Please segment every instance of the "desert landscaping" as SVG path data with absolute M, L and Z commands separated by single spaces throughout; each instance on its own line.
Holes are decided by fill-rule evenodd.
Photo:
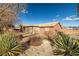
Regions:
M 61 20 L 58 18 L 60 15 L 57 15 L 56 17 L 57 17 L 58 19 L 56 20 L 56 19 L 52 21 L 51 19 L 50 22 L 48 22 L 50 20 L 48 19 L 48 21 L 46 21 L 47 18 L 45 20 L 42 20 L 40 21 L 40 20 L 37 21 L 37 19 L 36 20 L 32 19 L 32 18 L 36 18 L 37 15 L 38 19 L 43 18 L 41 17 L 39 18 L 38 16 L 38 14 L 37 14 L 38 12 L 37 12 L 37 9 L 40 11 L 39 9 L 38 6 L 40 6 L 46 8 L 48 7 L 48 9 L 43 10 L 43 11 L 41 10 L 42 11 L 42 14 L 41 15 L 45 17 L 45 13 L 46 13 L 46 11 L 45 10 L 47 10 L 47 12 L 48 12 L 46 16 L 48 15 L 48 13 L 50 13 L 53 12 L 52 15 L 53 15 L 54 12 L 52 11 L 53 9 L 51 10 L 51 12 L 50 11 L 48 12 L 48 9 L 50 10 L 49 8 L 54 5 L 50 4 L 50 7 L 49 6 L 43 6 L 39 4 L 34 5 L 30 4 L 32 8 L 35 7 L 36 8 L 37 7 L 37 9 L 33 9 L 34 12 L 36 12 L 36 13 L 33 13 L 33 14 L 36 14 L 35 17 L 34 17 L 34 15 L 32 16 L 32 18 L 31 18 L 32 13 L 28 14 L 30 10 L 33 11 L 30 9 L 29 11 L 26 10 L 30 8 L 27 8 L 27 4 L 26 3 L 24 4 L 23 3 L 14 3 L 14 4 L 9 4 L 9 3 L 6 3 L 4 4 L 4 3 L 0 4 L 0 56 L 79 56 L 79 28 L 65 28 L 65 26 L 62 24 L 62 21 L 61 21 L 62 19 Z M 73 16 L 70 16 L 70 18 L 66 17 L 66 20 L 63 20 L 65 22 L 65 21 L 68 21 L 67 23 L 73 19 L 74 19 Z M 29 18 L 31 19 L 30 21 L 31 23 L 34 22 L 34 24 L 30 24 L 28 26 L 27 22 L 30 23 L 28 22 L 29 21 Z M 26 24 L 22 23 L 23 20 L 24 20 L 24 22 L 26 22 Z M 60 6 L 64 6 L 61 4 Z M 22 16 L 22 20 L 20 20 Z M 39 15 L 41 12 L 39 12 Z M 48 18 L 51 18 L 51 17 L 48 17 Z M 29 5 L 28 7 L 30 7 Z M 60 10 L 61 8 L 59 8 Z M 54 11 L 56 11 L 55 9 Z M 44 11 L 45 13 L 43 13 Z M 44 14 L 44 15 L 42 15 L 42 14 Z M 76 16 L 74 16 L 75 18 Z M 35 24 L 35 22 L 37 23 Z M 40 22 L 39 24 L 38 22 Z M 39 8 L 42 9 L 42 8 Z M 37 6 L 37 5 L 39 5 Z M 56 9 L 57 9 L 58 7 Z M 21 14 L 19 15 L 19 14 Z M 28 18 L 28 17 L 30 17 Z M 41 21 L 43 21 L 41 22 Z M 48 5 L 48 4 L 47 4 Z M 59 5 L 58 5 L 59 6 Z M 64 9 L 64 8 L 63 8 Z M 69 10 L 68 10 L 69 11 Z M 55 17 L 55 16 L 54 16 Z M 62 18 L 62 17 L 61 17 Z M 27 19 L 26 18 L 27 18 Z M 58 20 L 58 21 L 57 20 Z M 60 20 L 60 21 L 59 20 Z M 72 23 L 72 22 L 71 22 Z M 66 25 L 67 25 L 67 24 Z

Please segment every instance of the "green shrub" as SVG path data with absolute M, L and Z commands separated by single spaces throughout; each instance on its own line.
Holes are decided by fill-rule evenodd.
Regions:
M 24 48 L 21 43 L 20 45 L 17 41 L 18 39 L 14 33 L 8 32 L 4 32 L 6 33 L 0 33 L 0 55 L 3 56 L 3 55 L 6 56 L 14 56 L 19 55 L 23 50 Z
M 58 32 L 56 37 L 55 38 L 55 42 L 54 40 L 56 49 L 54 51 L 53 49 L 54 55 L 58 55 L 71 56 L 78 56 L 79 54 L 79 45 L 77 43 L 76 39 L 72 38 L 68 35 L 65 34 L 61 32 Z

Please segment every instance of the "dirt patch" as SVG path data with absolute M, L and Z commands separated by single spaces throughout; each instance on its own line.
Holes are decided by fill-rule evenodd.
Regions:
M 41 45 L 39 46 L 30 46 L 30 48 L 25 51 L 25 55 L 32 56 L 49 56 L 53 55 L 52 48 L 49 41 L 47 40 L 43 40 Z

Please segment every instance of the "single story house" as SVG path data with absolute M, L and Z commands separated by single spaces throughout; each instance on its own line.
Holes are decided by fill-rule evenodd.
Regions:
M 41 24 L 27 25 L 22 25 L 22 28 L 23 32 L 32 34 L 37 33 L 43 33 L 47 31 L 59 31 L 63 28 L 59 22 L 53 22 L 49 23 L 45 23 Z

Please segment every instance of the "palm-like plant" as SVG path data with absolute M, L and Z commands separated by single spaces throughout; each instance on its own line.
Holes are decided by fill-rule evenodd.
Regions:
M 58 36 L 54 38 L 56 38 L 54 42 L 55 42 L 56 49 L 54 51 L 54 55 L 58 55 L 71 56 L 78 56 L 79 54 L 79 47 L 77 43 L 76 39 L 69 37 L 69 35 L 67 35 L 61 32 L 58 32 L 57 35 Z
M 17 36 L 16 38 L 15 34 L 8 32 L 4 32 L 6 33 L 0 33 L 0 55 L 3 56 L 15 56 L 20 54 L 24 49 L 23 45 L 18 43 L 17 40 Z

